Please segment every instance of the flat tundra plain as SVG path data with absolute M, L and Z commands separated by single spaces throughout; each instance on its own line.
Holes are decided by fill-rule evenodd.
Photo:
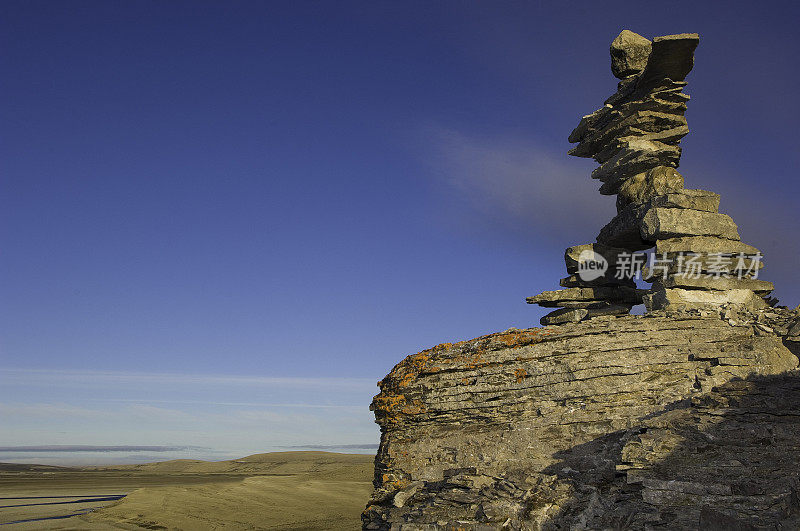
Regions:
M 230 461 L 211 462 L 194 460 L 179 460 L 137 465 L 82 467 L 55 467 L 39 465 L 0 464 L 0 525 L 9 530 L 48 529 L 66 530 L 129 529 L 209 530 L 213 529 L 330 530 L 352 530 L 361 528 L 360 515 L 372 493 L 373 455 L 323 452 L 278 452 L 255 455 Z

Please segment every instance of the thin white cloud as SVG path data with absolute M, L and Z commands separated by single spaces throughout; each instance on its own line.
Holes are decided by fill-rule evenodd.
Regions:
M 132 403 L 142 404 L 140 403 L 155 404 L 159 403 L 166 404 L 203 405 L 234 407 L 281 408 L 320 409 L 363 410 L 368 407 L 368 404 L 354 405 L 326 404 L 302 403 L 277 403 L 255 402 L 236 402 L 205 400 L 160 400 L 143 398 L 131 399 L 101 398 L 100 401 L 109 402 Z
M 75 418 L 98 420 L 112 418 L 113 414 L 112 412 L 78 406 L 62 403 L 31 403 L 27 404 L 13 403 L 0 403 L 0 418 L 8 419 L 13 418 L 29 419 L 36 418 L 56 418 L 60 419 Z
M 101 383 L 150 384 L 171 384 L 212 385 L 227 386 L 231 385 L 242 386 L 263 386 L 297 388 L 306 388 L 347 389 L 358 390 L 366 388 L 373 390 L 376 386 L 376 380 L 369 378 L 313 378 L 291 377 L 254 377 L 230 375 L 209 375 L 166 373 L 127 372 L 119 371 L 94 371 L 0 368 L 0 380 L 17 383 L 34 381 L 38 383 L 45 381 L 52 381 L 62 384 L 91 383 L 96 385 Z
M 600 195 L 597 190 L 597 182 L 590 180 L 589 171 L 580 169 L 566 154 L 568 146 L 564 145 L 564 151 L 555 152 L 537 144 L 535 140 L 509 136 L 490 138 L 483 138 L 440 127 L 430 127 L 425 129 L 425 135 L 433 149 L 430 160 L 445 182 L 476 209 L 515 224 L 524 224 L 540 232 L 561 231 L 566 228 L 585 232 L 588 226 L 589 232 L 598 231 L 615 213 L 613 201 Z

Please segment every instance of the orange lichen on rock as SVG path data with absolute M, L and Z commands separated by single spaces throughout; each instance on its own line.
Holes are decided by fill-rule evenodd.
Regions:
M 374 397 L 371 409 L 375 412 L 377 417 L 383 419 L 387 422 L 392 423 L 399 421 L 401 417 L 417 415 L 426 411 L 425 405 L 419 399 L 409 399 L 403 394 L 392 394 L 383 392 Z
M 444 370 L 472 370 L 498 363 L 484 357 L 491 351 L 520 347 L 542 341 L 553 332 L 547 329 L 528 329 L 526 330 L 511 330 L 506 332 L 486 335 L 472 340 L 453 343 L 443 343 L 409 356 L 396 365 L 389 374 L 378 384 L 381 391 L 373 400 L 372 408 L 381 422 L 394 423 L 405 417 L 409 417 L 426 412 L 425 404 L 419 399 L 408 397 L 409 392 L 413 396 L 416 391 L 414 384 L 421 376 L 434 374 Z M 530 375 L 522 369 L 517 369 L 513 375 L 519 383 Z M 463 385 L 469 385 L 472 381 L 465 376 L 461 381 Z
M 450 367 L 455 366 L 468 370 L 483 367 L 489 363 L 483 357 L 484 352 L 506 348 L 516 348 L 540 342 L 553 335 L 553 330 L 534 328 L 523 330 L 512 329 L 506 332 L 486 335 L 471 340 L 454 343 L 443 343 L 409 356 L 400 362 L 378 385 L 382 391 L 398 391 L 409 386 L 420 376 L 424 374 L 432 374 L 442 370 L 446 366 Z
M 505 346 L 511 348 L 515 348 L 537 343 L 543 340 L 554 333 L 548 329 L 534 328 L 525 330 L 514 330 L 494 335 L 492 339 L 501 343 Z

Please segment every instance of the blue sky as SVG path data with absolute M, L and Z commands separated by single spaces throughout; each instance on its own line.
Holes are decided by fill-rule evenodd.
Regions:
M 607 46 L 623 27 L 648 36 L 700 32 L 695 70 L 689 75 L 689 127 L 680 170 L 688 186 L 722 193 L 722 209 L 738 222 L 743 239 L 765 252 L 763 278 L 775 281 L 782 304 L 800 304 L 796 203 L 798 194 L 798 9 L 793 3 L 709 2 L 632 3 L 442 2 L 5 2 L 0 7 L 1 119 L 0 232 L 0 446 L 69 444 L 197 446 L 220 452 L 251 452 L 303 444 L 328 445 L 375 443 L 378 435 L 367 407 L 378 380 L 406 355 L 439 343 L 537 323 L 544 311 L 524 304 L 524 297 L 558 286 L 566 246 L 590 242 L 614 213 L 613 198 L 599 196 L 589 174 L 595 163 L 566 156 L 568 132 L 615 90 Z

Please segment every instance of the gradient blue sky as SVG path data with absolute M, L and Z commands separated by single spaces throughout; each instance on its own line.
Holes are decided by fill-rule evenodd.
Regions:
M 743 238 L 766 254 L 762 278 L 775 281 L 782 304 L 800 304 L 798 218 L 798 17 L 800 10 L 794 2 L 560 2 L 4 2 L 0 5 L 1 139 L 0 277 L 0 445 L 194 445 L 229 453 L 260 451 L 284 446 L 376 443 L 378 434 L 367 407 L 378 380 L 403 356 L 435 344 L 537 323 L 544 311 L 524 304 L 524 297 L 558 286 L 566 246 L 590 242 L 614 213 L 613 198 L 599 196 L 589 174 L 595 163 L 567 156 L 569 131 L 616 89 L 609 67 L 608 44 L 623 27 L 648 36 L 697 31 L 702 37 L 688 85 L 690 127 L 680 168 L 688 186 L 722 193 L 722 210 L 735 218 Z

